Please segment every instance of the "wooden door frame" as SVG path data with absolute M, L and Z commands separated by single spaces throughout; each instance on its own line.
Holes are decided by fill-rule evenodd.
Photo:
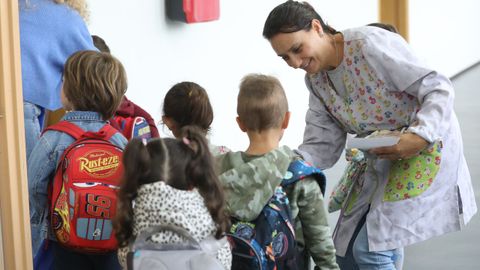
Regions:
M 408 17 L 408 0 L 379 0 L 379 22 L 388 23 L 394 25 L 402 36 L 408 41 L 409 37 L 409 33 L 408 28 L 409 28 Z
M 32 260 L 27 178 L 26 167 L 23 103 L 21 73 L 19 26 L 18 0 L 0 0 L 0 202 L 1 242 L 0 249 L 3 259 L 0 258 L 0 269 L 21 269 L 29 270 L 33 269 Z

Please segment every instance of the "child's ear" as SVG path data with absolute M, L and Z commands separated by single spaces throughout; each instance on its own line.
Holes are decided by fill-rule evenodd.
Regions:
M 281 127 L 282 129 L 286 129 L 288 127 L 291 113 L 288 110 L 285 114 Z
M 236 120 L 238 125 L 242 132 L 247 132 L 247 128 L 246 127 L 239 117 L 237 115 Z
M 62 82 L 61 91 L 60 96 L 61 94 L 61 102 L 64 110 L 66 111 L 70 111 L 74 110 L 73 107 L 72 103 L 69 101 L 65 94 L 63 82 L 63 78 L 62 77 Z
M 166 125 L 169 130 L 173 132 L 174 127 L 175 129 L 175 124 L 173 120 L 171 118 L 164 115 L 163 117 L 162 115 L 162 122 Z

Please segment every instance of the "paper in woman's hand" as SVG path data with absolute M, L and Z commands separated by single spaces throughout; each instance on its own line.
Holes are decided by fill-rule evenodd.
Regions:
M 367 150 L 373 148 L 388 146 L 391 146 L 397 144 L 399 140 L 399 136 L 387 136 L 389 137 L 367 138 L 351 138 L 347 139 L 346 149 L 357 148 L 363 150 Z
M 346 147 L 347 149 L 356 148 L 363 150 L 367 150 L 380 147 L 391 146 L 397 144 L 400 138 L 401 132 L 397 131 L 377 131 L 368 136 L 364 138 L 351 137 L 347 138 Z

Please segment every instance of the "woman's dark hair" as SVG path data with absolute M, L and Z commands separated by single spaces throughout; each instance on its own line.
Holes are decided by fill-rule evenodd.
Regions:
M 263 30 L 263 36 L 269 40 L 274 36 L 280 33 L 291 33 L 303 30 L 309 31 L 312 27 L 312 19 L 318 19 L 325 33 L 332 34 L 338 33 L 335 29 L 327 25 L 311 5 L 306 2 L 300 2 L 289 0 L 274 8 L 267 17 Z
M 381 28 L 394 33 L 398 33 L 398 31 L 395 26 L 394 26 L 390 24 L 385 23 L 381 23 L 375 22 L 377 23 L 371 23 L 366 25 L 368 26 L 372 26 Z
M 133 235 L 133 202 L 137 195 L 137 190 L 141 185 L 158 181 L 163 181 L 167 184 L 177 189 L 186 190 L 196 187 L 204 199 L 205 204 L 217 227 L 215 238 L 219 239 L 228 228 L 229 222 L 225 209 L 225 200 L 223 190 L 215 173 L 213 159 L 210 153 L 208 144 L 201 130 L 196 127 L 186 126 L 180 130 L 181 137 L 177 139 L 169 138 L 152 140 L 145 145 L 140 139 L 134 138 L 128 144 L 123 155 L 124 175 L 118 195 L 117 212 L 114 224 L 117 239 L 120 247 L 126 246 Z
M 213 121 L 213 110 L 207 93 L 203 87 L 193 82 L 181 82 L 174 85 L 167 93 L 164 99 L 163 110 L 163 115 L 171 118 L 177 124 L 179 128 L 189 125 L 194 125 L 202 129 L 204 133 L 208 132 Z

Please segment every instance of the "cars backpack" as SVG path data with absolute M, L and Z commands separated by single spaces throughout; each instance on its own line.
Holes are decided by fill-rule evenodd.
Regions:
M 149 228 L 143 231 L 130 243 L 127 255 L 127 270 L 149 270 L 153 269 L 170 270 L 224 270 L 224 267 L 216 257 L 218 250 L 227 243 L 225 238 L 218 240 L 211 236 L 199 242 L 194 239 L 187 230 L 177 226 L 171 225 L 157 225 Z M 169 231 L 181 237 L 186 241 L 179 243 L 172 243 L 164 244 L 151 242 L 151 239 L 154 235 L 163 231 Z
M 294 222 L 292 218 L 287 195 L 283 189 L 309 176 L 314 176 L 324 193 L 325 177 L 321 170 L 314 167 L 302 160 L 295 160 L 290 164 L 282 184 L 276 188 L 274 194 L 256 219 L 250 222 L 233 219 L 230 231 L 227 235 L 232 249 L 232 270 L 249 269 L 271 270 L 292 269 L 298 269 L 298 265 L 302 265 L 300 253 L 297 250 L 295 236 Z
M 73 123 L 66 121 L 62 121 L 45 129 L 54 130 L 66 133 L 76 140 L 63 152 L 58 164 L 50 190 L 50 222 L 52 230 L 58 241 L 62 246 L 82 252 L 102 253 L 117 249 L 117 242 L 114 233 L 112 223 L 116 210 L 116 198 L 120 180 L 123 173 L 122 156 L 123 150 L 113 144 L 108 140 L 119 131 L 109 125 L 105 125 L 97 132 L 85 131 Z
M 133 138 L 150 139 L 152 138 L 151 130 L 149 125 L 147 121 L 144 117 L 138 116 L 131 116 L 115 115 L 111 121 L 116 123 L 113 123 L 118 130 L 129 140 Z

